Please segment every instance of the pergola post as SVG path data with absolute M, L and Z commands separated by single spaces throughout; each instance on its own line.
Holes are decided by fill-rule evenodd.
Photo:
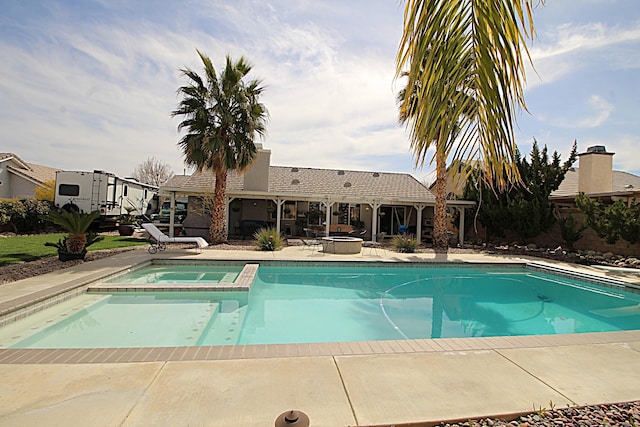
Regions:
M 382 205 L 374 201 L 369 205 L 372 207 L 372 241 L 377 243 L 378 217 L 378 209 Z
M 174 234 L 175 222 L 175 206 L 176 192 L 174 191 L 170 193 L 170 209 L 169 230 L 169 236 L 172 237 L 176 234 Z
M 413 206 L 415 208 L 417 212 L 416 225 L 416 236 L 417 240 L 421 245 L 422 241 L 422 212 L 425 206 L 426 205 L 418 204 Z
M 331 207 L 333 203 L 329 197 L 326 201 L 322 202 L 325 206 L 325 237 L 329 237 L 330 226 L 331 216 Z
M 286 201 L 278 198 L 274 200 L 276 204 L 277 209 L 276 214 L 276 229 L 278 234 L 280 234 L 281 226 L 282 211 L 282 207 Z
M 465 210 L 466 210 L 464 206 L 462 206 L 458 208 L 460 212 L 459 219 L 459 235 L 458 237 L 460 246 L 464 245 L 464 234 L 465 214 Z

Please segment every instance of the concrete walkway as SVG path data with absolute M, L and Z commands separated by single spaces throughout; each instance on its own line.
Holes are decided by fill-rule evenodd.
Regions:
M 37 350 L 0 350 L 0 425 L 95 426 L 272 426 L 276 417 L 288 409 L 299 409 L 308 414 L 313 426 L 417 425 L 434 421 L 526 412 L 546 407 L 640 400 L 640 331 L 541 337 L 397 341 L 318 346 L 307 345 L 309 353 L 290 346 L 253 346 L 252 353 L 245 349 L 210 347 L 205 353 L 196 348 L 158 352 L 152 361 L 137 361 L 142 349 L 102 351 L 112 363 L 66 363 L 82 350 L 48 350 L 47 363 L 31 363 L 39 358 Z M 38 299 L 49 290 L 60 290 L 96 279 L 116 269 L 122 269 L 151 258 L 138 250 L 0 287 L 0 309 L 8 310 L 36 295 Z M 258 260 L 262 259 L 313 260 L 519 262 L 524 260 L 461 254 L 448 255 L 387 253 L 352 257 L 312 254 L 294 246 L 274 253 L 208 250 L 200 254 L 177 250 L 161 255 L 182 258 Z M 283 357 L 288 351 L 299 356 Z M 208 360 L 214 351 L 217 360 Z

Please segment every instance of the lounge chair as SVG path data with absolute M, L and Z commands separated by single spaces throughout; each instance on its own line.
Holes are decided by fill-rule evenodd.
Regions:
M 208 243 L 201 237 L 169 237 L 160 230 L 152 223 L 143 223 L 142 227 L 148 232 L 155 243 L 151 242 L 148 251 L 150 254 L 154 254 L 159 251 L 164 251 L 169 243 L 192 243 L 196 245 L 197 249 L 201 249 L 208 246 Z

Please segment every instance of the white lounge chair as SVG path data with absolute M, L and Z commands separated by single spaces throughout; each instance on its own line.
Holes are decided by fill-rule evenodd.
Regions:
M 169 237 L 160 230 L 152 223 L 143 223 L 142 227 L 148 232 L 155 243 L 152 242 L 148 250 L 149 254 L 154 254 L 159 251 L 164 251 L 169 243 L 192 243 L 196 245 L 197 249 L 201 249 L 208 246 L 208 243 L 201 237 Z

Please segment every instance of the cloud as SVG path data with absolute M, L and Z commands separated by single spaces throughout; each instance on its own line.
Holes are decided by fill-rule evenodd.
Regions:
M 609 118 L 614 110 L 614 105 L 597 95 L 591 95 L 587 100 L 584 106 L 587 111 L 586 114 L 579 112 L 573 115 L 578 117 L 567 118 L 567 112 L 562 115 L 547 119 L 546 122 L 554 126 L 572 129 L 579 129 L 584 130 L 598 127 L 604 124 Z
M 578 24 L 565 23 L 552 30 L 545 31 L 544 36 L 530 46 L 530 51 L 535 69 L 527 68 L 528 82 L 526 89 L 530 90 L 538 86 L 553 83 L 583 68 L 596 66 L 611 69 L 640 68 L 640 58 L 637 54 L 640 44 L 640 22 L 635 22 L 627 27 L 608 25 L 601 22 Z

